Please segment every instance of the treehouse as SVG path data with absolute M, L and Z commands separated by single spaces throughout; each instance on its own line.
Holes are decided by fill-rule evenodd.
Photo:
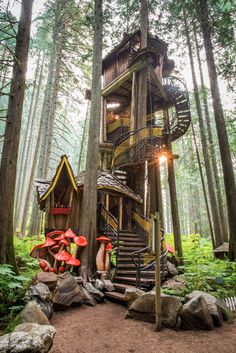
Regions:
M 157 36 L 148 34 L 147 47 L 141 49 L 140 30 L 124 37 L 123 41 L 110 52 L 103 60 L 103 80 L 104 86 L 102 91 L 103 105 L 103 115 L 101 121 L 101 142 L 100 146 L 102 169 L 119 168 L 124 167 L 128 168 L 133 164 L 141 164 L 146 160 L 152 160 L 154 152 L 166 146 L 168 137 L 172 142 L 180 137 L 187 131 L 190 121 L 190 116 L 187 97 L 185 88 L 180 80 L 170 76 L 175 66 L 173 60 L 168 59 L 167 52 L 168 45 Z M 139 98 L 141 90 L 146 90 L 145 101 L 140 102 Z M 145 107 L 145 117 L 139 112 Z M 144 74 L 144 82 L 140 80 Z
M 167 44 L 155 35 L 147 34 L 147 47 L 142 47 L 140 31 L 136 31 L 132 34 L 125 36 L 121 43 L 114 48 L 103 60 L 103 77 L 101 126 L 100 135 L 100 167 L 97 183 L 98 196 L 97 203 L 97 233 L 103 232 L 105 236 L 102 241 L 111 241 L 116 250 L 116 268 L 114 280 L 115 292 L 106 294 L 111 298 L 122 300 L 126 288 L 131 285 L 135 285 L 144 289 L 152 287 L 155 282 L 155 271 L 153 229 L 153 216 L 157 211 L 162 216 L 162 205 L 159 163 L 160 156 L 165 155 L 168 161 L 168 177 L 173 176 L 173 160 L 174 156 L 171 151 L 171 143 L 185 134 L 190 124 L 190 116 L 187 92 L 184 85 L 178 78 L 170 76 L 174 69 L 174 62 L 168 58 L 167 52 L 168 48 Z M 46 213 L 45 232 L 55 229 L 71 228 L 79 232 L 85 172 L 75 177 L 66 156 L 63 156 L 52 181 L 38 180 L 37 185 L 40 209 Z M 174 250 L 165 244 L 164 230 L 162 228 L 161 259 L 161 274 L 164 279 L 166 271 L 166 260 L 168 252 Z M 176 190 L 171 192 L 171 196 L 176 194 Z M 104 244 L 100 247 L 99 254 L 101 249 L 105 249 Z

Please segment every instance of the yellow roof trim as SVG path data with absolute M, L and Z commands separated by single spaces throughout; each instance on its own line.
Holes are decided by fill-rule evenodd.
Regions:
M 70 179 L 73 187 L 76 192 L 78 192 L 78 188 L 76 184 L 75 178 L 71 167 L 68 161 L 67 156 L 63 156 L 57 170 L 55 175 L 52 180 L 52 183 L 49 188 L 45 193 L 40 199 L 40 202 L 45 200 L 51 193 L 54 189 L 57 183 L 61 173 L 64 165 L 65 165 Z

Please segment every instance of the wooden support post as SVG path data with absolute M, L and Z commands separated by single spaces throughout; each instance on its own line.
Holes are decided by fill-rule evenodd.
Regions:
M 107 141 L 107 103 L 106 98 L 103 97 L 103 110 L 102 115 L 103 117 L 102 122 L 103 120 L 102 127 L 103 132 L 102 135 L 102 141 Z
M 121 231 L 123 224 L 123 199 L 121 196 L 119 199 L 119 228 Z
M 135 125 L 135 121 L 137 105 L 137 73 L 135 72 L 133 72 L 132 83 L 132 90 L 131 105 L 130 122 L 130 131 L 134 131 L 136 126 Z
M 161 233 L 160 216 L 158 211 L 156 214 L 155 212 L 155 224 L 155 251 L 156 255 L 155 264 L 155 312 L 156 316 L 155 331 L 158 331 L 157 332 L 161 330 L 161 282 L 160 265 L 160 261 L 161 237 Z
M 161 179 L 160 166 L 160 164 L 159 159 L 158 157 L 156 168 L 156 181 L 157 199 L 157 206 L 160 217 L 161 226 L 165 225 L 164 224 L 163 206 L 162 199 Z
M 105 200 L 105 207 L 108 212 L 109 212 L 109 195 L 110 194 L 106 193 Z

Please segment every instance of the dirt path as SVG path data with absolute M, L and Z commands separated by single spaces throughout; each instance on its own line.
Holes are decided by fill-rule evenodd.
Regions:
M 68 311 L 55 313 L 51 321 L 57 330 L 53 347 L 49 353 L 236 353 L 236 322 L 232 325 L 226 324 L 222 327 L 210 332 L 202 331 L 182 331 L 176 332 L 168 329 L 164 329 L 159 333 L 153 332 L 153 324 L 146 323 L 133 320 L 125 320 L 124 318 L 126 307 L 113 303 L 108 303 L 90 307 L 84 306 L 84 307 L 72 309 Z

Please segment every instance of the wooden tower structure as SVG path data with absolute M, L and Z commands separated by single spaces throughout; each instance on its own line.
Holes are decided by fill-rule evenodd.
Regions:
M 139 30 L 129 35 L 126 35 L 120 44 L 115 47 L 103 60 L 103 88 L 102 93 L 103 109 L 101 119 L 100 148 L 101 161 L 100 170 L 109 170 L 138 195 L 142 198 L 143 202 L 135 205 L 131 208 L 132 224 L 127 224 L 125 213 L 120 211 L 125 209 L 125 199 L 119 200 L 119 223 L 121 227 L 119 231 L 119 247 L 115 280 L 118 290 L 123 291 L 122 285 L 131 285 L 139 280 L 139 286 L 152 285 L 154 278 L 153 268 L 151 266 L 150 258 L 145 261 L 144 257 L 147 256 L 148 241 L 150 244 L 151 215 L 158 211 L 162 216 L 162 210 L 160 190 L 159 157 L 164 154 L 173 164 L 173 156 L 171 150 L 171 143 L 185 134 L 190 124 L 190 116 L 187 92 L 182 82 L 171 74 L 175 66 L 174 61 L 169 59 L 167 53 L 168 45 L 158 37 L 149 33 L 147 37 L 147 44 L 146 48 L 141 48 L 141 36 Z M 117 218 L 117 213 L 115 205 L 107 199 L 105 207 L 107 212 Z M 140 92 L 145 89 L 144 101 L 140 101 Z M 145 80 L 141 81 L 140 76 L 145 76 Z M 114 242 L 118 240 L 114 237 Z

